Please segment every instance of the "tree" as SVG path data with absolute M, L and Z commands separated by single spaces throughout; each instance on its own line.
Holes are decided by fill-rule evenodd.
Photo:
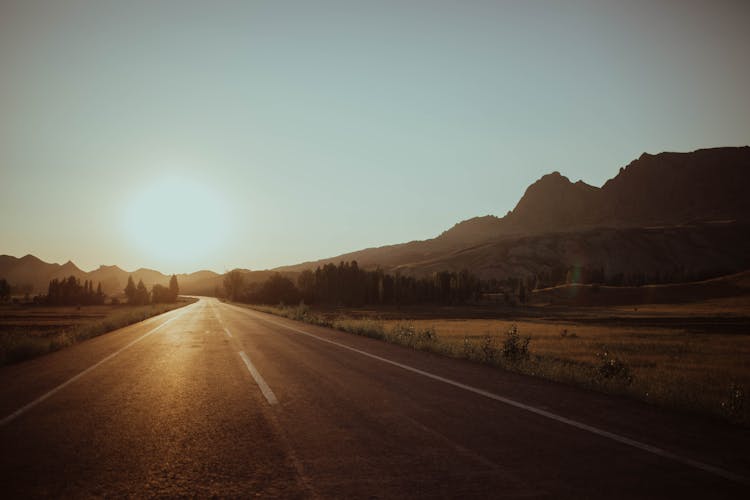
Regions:
M 223 282 L 228 298 L 232 301 L 236 301 L 240 298 L 244 284 L 244 280 L 242 274 L 239 270 L 233 270 L 225 275 Z
M 150 303 L 150 295 L 142 280 L 139 280 L 138 284 L 137 284 L 135 293 L 134 298 L 134 304 L 140 305 L 144 305 Z
M 96 293 L 93 292 L 93 281 L 85 280 L 82 284 L 74 275 L 61 280 L 53 279 L 49 283 L 47 296 L 39 299 L 51 305 L 91 305 L 102 304 L 104 300 L 104 295 L 101 291 L 101 284 Z
M 7 281 L 7 280 L 3 278 L 1 279 L 0 280 L 0 302 L 4 302 L 8 300 L 10 297 L 10 285 Z
M 369 270 L 361 269 L 356 261 L 343 261 L 338 264 L 328 263 L 313 270 L 305 270 L 298 276 L 296 284 L 282 275 L 276 273 L 263 282 L 252 283 L 246 287 L 242 287 L 242 277 L 237 270 L 224 276 L 224 287 L 228 295 L 235 300 L 256 303 L 276 304 L 282 302 L 288 304 L 295 303 L 301 299 L 310 304 L 325 304 L 352 307 L 368 304 L 394 304 L 401 305 L 422 303 L 437 304 L 461 304 L 480 299 L 485 287 L 490 285 L 495 292 L 501 289 L 499 282 L 487 284 L 465 269 L 459 272 L 449 271 L 436 272 L 431 277 L 417 277 L 398 273 L 394 275 L 385 273 L 382 269 Z M 515 279 L 508 283 L 508 288 L 516 289 L 520 280 Z
M 172 275 L 169 283 L 169 287 L 159 284 L 153 285 L 151 292 L 151 301 L 154 303 L 166 303 L 175 302 L 179 293 L 179 287 L 176 276 Z
M 527 288 L 523 279 L 519 279 L 518 299 L 521 304 L 525 304 L 527 301 Z
M 316 294 L 315 296 L 316 283 L 315 274 L 310 269 L 306 269 L 298 276 L 297 282 L 302 298 L 307 303 L 313 303 L 315 300 Z
M 295 303 L 299 301 L 299 292 L 294 284 L 289 278 L 285 277 L 279 273 L 275 273 L 265 281 L 258 292 L 257 301 L 262 303 L 271 304 L 276 304 L 280 303 L 291 304 Z
M 170 289 L 164 286 L 159 284 L 155 284 L 152 288 L 151 297 L 153 303 L 165 303 L 173 301 L 172 294 Z
M 170 302 L 175 302 L 179 294 L 179 287 L 176 275 L 173 274 L 170 279 L 169 285 L 170 297 Z
M 135 303 L 136 291 L 136 287 L 132 278 L 132 276 L 129 276 L 127 285 L 124 290 L 128 303 Z

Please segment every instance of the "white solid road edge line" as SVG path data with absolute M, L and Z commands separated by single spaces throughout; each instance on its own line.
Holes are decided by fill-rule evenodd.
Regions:
M 748 484 L 750 480 L 745 477 L 712 465 L 681 456 L 651 445 L 568 418 L 477 388 L 376 355 L 336 342 L 261 316 L 256 313 L 244 308 L 240 308 L 248 314 L 256 317 L 262 320 L 282 327 L 295 332 L 348 350 L 359 354 L 403 369 L 465 390 L 506 404 L 609 439 L 689 466 L 739 483 Z
M 251 375 L 259 387 L 262 393 L 270 405 L 276 405 L 278 401 L 274 393 L 254 366 L 248 356 L 241 350 L 239 354 Z
M 183 310 L 173 317 L 134 340 L 129 343 L 115 352 L 107 356 L 91 366 L 34 400 L 0 420 L 0 427 L 6 425 L 48 398 L 93 370 L 104 363 L 112 359 L 127 349 L 134 345 L 184 314 L 190 306 L 186 306 Z M 127 325 L 131 327 L 136 325 Z

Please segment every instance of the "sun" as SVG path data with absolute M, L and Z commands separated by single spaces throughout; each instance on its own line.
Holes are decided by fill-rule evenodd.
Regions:
M 228 214 L 225 201 L 207 186 L 201 183 L 181 178 L 164 178 L 143 186 L 130 197 L 124 210 L 124 227 L 129 243 L 152 260 L 168 266 L 176 264 L 182 265 L 199 264 L 201 260 L 224 245 L 228 235 Z

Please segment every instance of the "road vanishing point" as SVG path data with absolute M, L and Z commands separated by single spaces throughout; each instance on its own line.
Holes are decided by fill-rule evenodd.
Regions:
M 45 356 L 0 369 L 0 479 L 3 497 L 122 497 L 405 498 L 743 498 L 750 489 L 750 435 L 746 429 L 705 418 L 677 414 L 628 399 L 593 392 L 277 317 L 202 297 L 198 302 Z

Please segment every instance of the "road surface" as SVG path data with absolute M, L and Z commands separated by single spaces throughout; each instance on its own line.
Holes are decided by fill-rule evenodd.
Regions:
M 267 315 L 208 298 L 196 303 L 31 361 L 0 369 L 0 479 L 3 497 L 166 496 L 296 498 L 506 498 L 746 498 L 750 468 L 749 431 L 710 420 L 681 416 L 621 398 L 594 393 Z

